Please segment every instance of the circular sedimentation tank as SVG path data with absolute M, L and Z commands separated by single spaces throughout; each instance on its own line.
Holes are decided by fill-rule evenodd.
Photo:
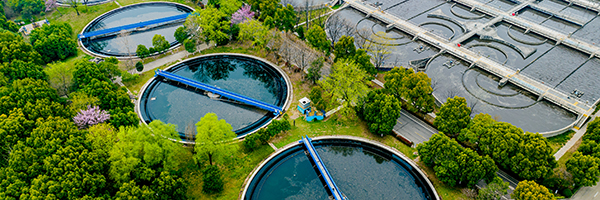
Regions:
M 313 138 L 312 143 L 338 188 L 348 199 L 410 199 L 414 200 L 429 199 L 440 199 L 431 183 L 415 163 L 396 150 L 382 144 L 362 138 L 347 136 L 323 136 Z M 324 187 L 325 183 L 320 179 L 318 170 L 314 168 L 310 157 L 306 154 L 304 144 L 298 142 L 294 142 L 278 150 L 261 163 L 250 175 L 247 179 L 240 200 L 286 199 L 329 199 L 328 189 Z
M 154 120 L 158 120 L 177 125 L 179 134 L 184 140 L 186 130 L 195 131 L 195 124 L 208 112 L 214 113 L 220 118 L 231 124 L 235 133 L 241 137 L 269 124 L 278 115 L 252 106 L 229 100 L 225 98 L 219 98 L 214 95 L 187 85 L 159 77 L 154 77 L 148 81 L 140 91 L 140 96 L 136 106 L 139 117 L 146 124 Z M 243 54 L 220 53 L 222 54 L 209 54 L 188 59 L 166 68 L 165 71 L 235 93 L 279 107 L 286 111 L 292 95 L 292 88 L 288 76 L 276 66 L 263 59 Z
M 114 56 L 117 57 L 136 57 L 137 46 L 141 44 L 148 48 L 152 47 L 152 38 L 156 35 L 162 35 L 169 42 L 171 47 L 179 45 L 174 36 L 175 30 L 183 25 L 184 20 L 179 20 L 174 22 L 158 26 L 146 27 L 137 28 L 122 35 L 118 34 L 111 34 L 100 37 L 95 37 L 79 39 L 80 45 L 89 53 L 95 56 L 106 57 Z M 181 4 L 169 2 L 150 2 L 146 3 L 142 3 L 121 7 L 107 12 L 94 19 L 84 27 L 81 34 L 138 23 L 153 20 L 189 13 L 195 11 L 191 7 Z

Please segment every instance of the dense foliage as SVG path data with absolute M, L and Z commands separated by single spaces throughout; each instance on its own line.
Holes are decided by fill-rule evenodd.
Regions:
M 359 68 L 357 64 L 350 60 L 340 60 L 334 64 L 331 69 L 331 72 L 328 77 L 318 81 L 318 83 L 323 89 L 323 90 L 329 94 L 332 94 L 333 98 L 331 99 L 342 99 L 348 108 L 351 107 L 352 102 L 356 103 L 359 97 L 365 96 L 368 90 L 368 87 L 366 83 L 368 80 L 368 76 L 365 71 Z
M 271 39 L 271 35 L 269 29 L 260 22 L 256 20 L 248 20 L 244 22 L 239 24 L 239 29 L 240 27 L 238 38 L 238 40 L 245 41 L 252 41 L 253 46 L 261 47 L 265 47 L 270 40 Z
M 498 169 L 492 159 L 488 156 L 481 156 L 471 149 L 460 146 L 455 140 L 448 137 L 442 133 L 437 133 L 432 136 L 429 141 L 418 145 L 417 149 L 422 161 L 428 166 L 433 168 L 437 177 L 443 182 L 453 187 L 459 185 L 470 187 L 474 186 L 479 180 L 486 179 L 488 182 L 493 180 Z
M 252 151 L 258 148 L 262 145 L 267 144 L 270 139 L 280 133 L 292 129 L 290 124 L 287 120 L 283 119 L 281 120 L 273 120 L 271 124 L 270 124 L 265 128 L 260 129 L 256 132 L 251 134 L 244 139 L 243 145 L 247 150 Z
M 324 30 L 319 26 L 312 26 L 308 31 L 306 35 L 306 38 L 309 43 L 312 46 L 317 49 L 323 52 L 327 55 L 329 54 L 330 48 L 330 43 L 327 38 L 327 36 Z
M 554 195 L 545 187 L 542 185 L 540 185 L 533 181 L 524 180 L 524 181 L 519 182 L 519 183 L 511 195 L 511 197 L 515 199 L 516 200 L 550 200 L 554 199 Z
M 400 117 L 401 106 L 401 102 L 397 98 L 392 95 L 386 93 L 382 90 L 374 90 L 369 92 L 365 98 L 358 104 L 357 108 L 357 112 L 361 118 L 366 121 L 370 132 L 379 135 L 386 135 L 391 134 L 393 128 L 396 124 L 397 119 Z
M 367 51 L 363 49 L 356 49 L 354 42 L 354 38 L 349 36 L 342 36 L 339 41 L 335 43 L 334 48 L 335 62 L 342 59 L 347 59 L 354 60 L 359 67 L 363 70 L 371 75 L 376 75 L 377 71 L 375 67 L 371 62 L 371 56 L 367 54 Z
M 411 69 L 404 68 L 400 67 L 401 68 L 395 68 L 385 75 L 384 79 L 386 81 L 384 85 L 386 89 L 387 89 L 398 98 L 404 98 L 409 103 L 408 110 L 415 112 L 419 111 L 420 112 L 427 113 L 432 112 L 435 105 L 435 100 L 432 94 L 433 90 L 431 86 L 431 80 L 425 73 L 421 72 L 416 73 Z
M 79 130 L 71 121 L 57 117 L 50 117 L 45 120 L 39 120 L 36 124 L 37 128 L 32 131 L 30 137 L 14 146 L 10 158 L 8 167 L 0 169 L 0 196 L 4 199 L 75 199 L 101 197 L 106 197 L 109 186 L 107 178 L 101 174 L 108 168 L 106 162 L 85 143 L 85 132 Z
M 197 129 L 196 142 L 194 149 L 196 153 L 193 159 L 198 163 L 208 158 L 209 164 L 213 166 L 213 160 L 218 161 L 235 149 L 233 149 L 234 145 L 228 145 L 229 142 L 237 136 L 232 130 L 232 126 L 223 119 L 219 120 L 216 114 L 212 113 L 207 113 L 196 125 Z
M 470 114 L 471 110 L 467 105 L 465 98 L 461 97 L 456 97 L 452 98 L 448 98 L 446 102 L 440 107 L 440 111 L 438 112 L 434 122 L 434 126 L 436 126 L 438 130 L 446 134 L 451 137 L 456 137 L 460 133 L 463 128 L 467 127 L 471 119 Z
M 117 134 L 117 141 L 109 152 L 110 158 L 108 159 L 111 163 L 109 172 L 110 178 L 116 182 L 115 188 L 118 188 L 117 197 L 125 199 L 135 198 L 150 199 L 185 199 L 185 182 L 181 175 L 181 165 L 186 162 L 180 159 L 181 155 L 186 153 L 185 149 L 179 144 L 170 140 L 179 140 L 179 136 L 174 125 L 169 124 L 165 124 L 159 121 L 153 121 L 147 126 L 142 126 L 135 128 L 130 127 L 121 129 Z
M 30 37 L 30 41 L 36 51 L 41 55 L 43 60 L 47 63 L 58 60 L 63 60 L 66 58 L 77 54 L 77 45 L 75 40 L 71 36 L 73 32 L 71 26 L 67 23 L 54 23 L 50 25 L 44 25 L 40 28 L 35 29 L 31 32 Z

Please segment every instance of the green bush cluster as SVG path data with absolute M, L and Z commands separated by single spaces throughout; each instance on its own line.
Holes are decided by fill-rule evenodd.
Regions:
M 291 125 L 290 125 L 289 121 L 283 119 L 281 120 L 273 120 L 272 123 L 265 128 L 263 128 L 252 134 L 246 137 L 243 143 L 244 147 L 250 151 L 252 151 L 260 147 L 260 145 L 267 144 L 268 140 L 280 133 L 291 129 Z

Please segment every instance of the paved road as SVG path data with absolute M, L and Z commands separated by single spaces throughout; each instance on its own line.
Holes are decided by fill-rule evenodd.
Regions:
M 600 181 L 596 186 L 590 187 L 584 187 L 579 189 L 570 199 L 575 200 L 600 200 Z
M 428 124 L 422 121 L 410 113 L 403 109 L 402 108 L 400 118 L 397 119 L 397 123 L 394 127 L 394 130 L 407 139 L 413 142 L 415 146 L 419 144 L 429 140 L 432 135 L 438 132 L 435 128 L 432 127 Z

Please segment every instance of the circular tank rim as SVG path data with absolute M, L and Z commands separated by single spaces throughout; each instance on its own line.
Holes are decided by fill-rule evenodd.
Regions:
M 261 61 L 265 63 L 276 70 L 284 79 L 286 83 L 287 89 L 287 96 L 283 108 L 282 106 L 283 111 L 280 115 L 273 118 L 266 123 L 259 127 L 251 131 L 246 134 L 236 137 L 236 139 L 242 139 L 247 136 L 254 133 L 260 129 L 265 127 L 269 125 L 273 120 L 278 118 L 288 110 L 291 104 L 291 100 L 293 99 L 293 87 L 291 83 L 291 80 L 285 72 L 280 68 L 276 65 L 270 62 L 265 59 L 255 56 L 246 54 L 232 53 L 214 53 L 201 55 L 195 57 L 191 57 L 171 65 L 165 68 L 164 70 L 168 70 L 180 64 L 190 60 L 206 57 L 223 55 L 228 56 L 237 56 L 250 58 Z M 156 78 L 155 76 L 151 78 L 143 85 L 138 94 L 138 98 L 135 103 L 135 111 L 140 121 L 143 125 L 148 126 L 148 125 L 142 117 L 140 104 L 141 102 L 139 98 L 143 95 L 150 83 L 154 81 Z M 195 142 L 181 140 L 180 143 L 191 144 L 195 144 Z
M 81 3 L 82 5 L 87 6 L 91 6 L 103 4 L 115 1 L 116 0 L 97 0 L 90 3 L 86 4 Z M 57 1 L 56 4 L 61 7 L 69 7 L 71 6 L 67 3 L 59 1 Z
M 333 135 L 331 136 L 321 136 L 310 138 L 314 141 L 325 140 L 339 139 L 337 140 L 347 140 L 361 142 L 369 144 L 387 151 L 397 156 L 407 163 L 419 173 L 420 177 L 427 185 L 431 190 L 433 194 L 433 198 L 437 200 L 441 199 L 437 191 L 429 179 L 426 175 L 416 163 L 397 150 L 379 142 L 360 137 L 343 135 Z M 265 159 L 257 166 L 253 169 L 251 173 L 245 180 L 243 184 L 243 189 L 240 196 L 239 196 L 238 200 L 244 200 L 248 191 L 249 184 L 255 177 L 260 170 L 269 162 L 277 156 L 282 153 L 296 146 L 301 145 L 301 143 L 297 142 L 293 142 L 283 147 L 278 149 Z
M 131 7 L 143 5 L 149 4 L 147 5 L 156 4 L 173 4 L 188 8 L 189 9 L 194 13 L 195 9 L 187 5 L 179 3 L 173 2 L 160 1 L 157 1 L 153 2 L 144 2 L 125 6 L 116 8 L 112 10 L 106 12 L 98 16 L 85 25 L 79 34 L 83 34 L 84 32 L 90 25 L 98 20 L 103 18 L 113 13 L 122 9 L 127 9 Z M 96 53 L 90 50 L 82 43 L 81 39 L 77 38 L 77 42 L 81 49 L 86 53 L 92 56 L 104 58 L 111 57 L 115 57 L 119 59 L 131 59 L 138 58 L 138 56 L 137 55 L 133 56 L 112 56 Z M 172 50 L 181 46 L 182 44 L 178 43 L 177 44 L 167 50 L 168 51 Z M 109 0 L 112 1 L 114 0 Z

